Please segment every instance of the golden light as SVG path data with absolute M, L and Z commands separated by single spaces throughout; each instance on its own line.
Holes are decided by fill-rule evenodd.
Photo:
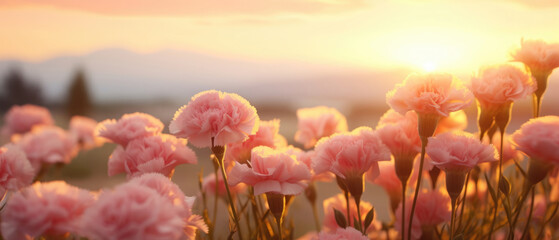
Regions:
M 431 72 L 437 69 L 437 65 L 435 63 L 431 62 L 424 62 L 422 66 L 423 70 L 427 72 Z

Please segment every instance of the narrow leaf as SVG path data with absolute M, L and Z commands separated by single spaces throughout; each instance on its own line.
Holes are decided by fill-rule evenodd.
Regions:
M 508 197 L 510 194 L 511 190 L 511 186 L 509 181 L 505 176 L 501 175 L 501 179 L 499 187 L 499 189 L 504 195 Z
M 497 198 L 494 190 L 490 183 L 489 179 L 487 175 L 488 174 L 484 174 L 488 189 L 491 196 L 494 202 L 497 202 Z
M 337 223 L 339 227 L 344 228 L 346 228 L 348 225 L 344 215 L 339 211 L 337 209 L 333 209 L 335 216 L 336 223 Z
M 365 218 L 364 227 L 364 229 L 368 229 L 368 228 L 374 219 L 375 215 L 374 206 L 367 214 Z

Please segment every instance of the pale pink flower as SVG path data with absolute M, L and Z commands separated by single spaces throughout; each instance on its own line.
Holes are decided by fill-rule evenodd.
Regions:
M 522 40 L 520 48 L 514 50 L 511 53 L 512 58 L 517 61 L 522 62 L 532 70 L 532 72 L 536 71 L 551 72 L 555 68 L 559 67 L 559 44 L 555 43 L 549 44 L 541 40 Z
M 186 146 L 188 140 L 179 138 L 166 134 L 151 136 L 134 140 L 128 143 L 127 147 L 118 146 L 111 155 L 108 164 L 108 175 L 112 176 L 121 172 L 125 172 L 129 178 L 140 175 L 144 173 L 155 172 L 171 177 L 174 171 L 175 167 L 181 164 L 197 164 L 197 159 L 194 151 Z
M 181 239 L 184 235 L 183 228 L 185 223 L 181 211 L 177 211 L 177 207 L 173 202 L 169 201 L 174 196 L 162 196 L 157 187 L 149 186 L 135 182 L 129 182 L 118 186 L 113 190 L 102 191 L 97 202 L 85 211 L 82 218 L 83 235 L 91 239 L 123 240 L 128 239 L 142 240 L 143 239 Z
M 84 211 L 90 207 L 95 201 L 95 195 L 89 192 L 67 184 L 61 181 L 43 183 L 38 182 L 12 195 L 2 213 L 2 221 L 1 226 L 2 234 L 5 239 L 32 239 L 41 236 L 54 236 L 59 237 L 67 233 L 80 233 L 80 227 L 79 223 Z
M 4 117 L 4 125 L 1 131 L 3 135 L 9 137 L 14 134 L 23 134 L 29 132 L 34 126 L 41 125 L 53 125 L 54 121 L 48 109 L 39 106 L 27 104 L 27 105 L 18 106 L 16 105 L 10 108 Z
M 322 172 L 329 171 L 344 179 L 350 177 L 361 176 L 371 168 L 378 169 L 378 161 L 385 161 L 390 160 L 390 151 L 382 142 L 378 135 L 370 128 L 366 127 L 360 127 L 349 133 L 337 133 L 328 138 L 323 138 L 317 144 L 315 149 L 316 155 L 313 160 L 313 168 L 317 174 Z
M 481 106 L 487 108 L 497 108 L 509 102 L 513 102 L 524 98 L 531 95 L 537 88 L 536 83 L 529 73 L 511 64 L 501 64 L 481 68 L 477 75 L 472 77 L 471 82 L 470 89 L 475 96 Z
M 332 233 L 328 232 L 321 232 L 315 237 L 310 239 L 317 240 L 366 240 L 370 239 L 354 228 L 350 227 L 347 228 L 340 228 L 336 229 L 336 231 Z
M 73 116 L 70 121 L 69 133 L 74 137 L 78 145 L 83 149 L 89 149 L 97 147 L 103 145 L 104 141 L 103 139 L 95 135 L 95 131 L 98 123 L 93 119 L 87 117 L 79 116 Z
M 523 124 L 512 136 L 513 141 L 519 151 L 520 150 L 530 157 L 545 162 L 554 164 L 558 167 L 559 163 L 559 116 L 546 116 L 534 119 L 530 119 L 528 122 Z
M 30 185 L 34 177 L 34 171 L 31 165 L 24 152 L 18 147 L 12 144 L 8 144 L 0 148 L 0 197 L 3 196 L 6 191 L 10 190 L 14 191 L 27 186 Z
M 202 188 L 206 194 L 211 195 L 217 194 L 216 193 L 216 183 L 217 185 L 217 192 L 218 196 L 223 198 L 227 198 L 227 194 L 226 190 L 225 183 L 221 174 L 218 174 L 217 181 L 216 179 L 216 175 L 212 173 L 204 178 L 202 182 Z M 245 184 L 240 183 L 235 186 L 230 186 L 230 191 L 232 195 L 235 195 L 245 190 L 246 186 Z
M 252 148 L 259 146 L 267 146 L 272 148 L 285 147 L 286 143 L 281 135 L 279 135 L 279 129 L 280 123 L 279 119 L 275 119 L 270 121 L 260 121 L 259 125 L 258 130 L 255 134 L 249 136 L 245 141 L 241 142 L 237 142 L 228 144 L 225 157 L 226 161 L 235 161 L 241 163 L 246 163 L 250 158 Z
M 295 135 L 295 141 L 304 145 L 305 148 L 312 148 L 321 138 L 330 136 L 336 133 L 346 132 L 348 129 L 346 118 L 336 109 L 322 106 L 311 108 L 302 108 L 297 110 L 298 125 L 298 129 Z
M 424 189 L 422 193 L 418 195 L 417 203 L 412 222 L 412 239 L 420 239 L 423 232 L 422 228 L 429 227 L 435 227 L 442 223 L 450 221 L 451 213 L 450 198 L 443 191 L 435 190 L 428 191 Z M 402 205 L 401 203 L 395 213 L 396 219 L 394 223 L 396 230 L 401 233 L 402 228 L 401 224 L 402 210 Z M 405 222 L 406 234 L 409 230 L 407 228 L 411 212 L 411 208 L 406 208 L 406 218 Z M 406 206 L 411 206 L 414 198 L 410 198 L 406 199 Z
M 207 233 L 208 229 L 201 216 L 192 213 L 192 207 L 196 197 L 186 197 L 180 188 L 167 177 L 158 173 L 147 173 L 132 179 L 128 182 L 131 184 L 139 184 L 150 188 L 156 191 L 161 196 L 168 199 L 168 201 L 174 205 L 185 223 L 184 226 L 184 232 L 187 238 L 192 240 L 196 238 L 196 230 L 199 229 L 202 231 Z
M 464 132 L 454 131 L 440 134 L 434 137 L 429 137 L 429 143 L 426 148 L 426 152 L 431 159 L 433 164 L 444 171 L 449 171 L 465 173 L 467 172 L 480 163 L 486 162 L 495 161 L 498 156 L 496 149 L 491 145 L 481 143 L 474 135 Z
M 413 73 L 408 76 L 402 84 L 398 84 L 395 89 L 387 93 L 387 101 L 390 106 L 399 113 L 404 114 L 409 111 L 413 110 L 420 114 L 433 114 L 443 116 L 448 116 L 450 112 L 457 111 L 466 107 L 471 103 L 472 95 L 468 89 L 462 86 L 456 78 L 450 74 L 444 73 L 431 73 L 419 74 Z
M 298 161 L 304 163 L 308 168 L 311 173 L 311 181 L 329 182 L 334 179 L 335 175 L 330 172 L 325 172 L 317 174 L 312 167 L 312 163 L 315 156 L 316 156 L 316 152 L 314 150 L 306 151 L 302 150 L 291 145 L 288 146 L 280 149 L 280 150 L 284 151 L 289 155 L 295 156 Z
M 467 116 L 463 109 L 458 111 L 452 112 L 447 117 L 443 117 L 439 120 L 436 131 L 435 130 L 435 135 L 446 132 L 450 131 L 459 130 L 461 131 L 467 128 L 468 123 L 467 118 Z
M 346 220 L 347 218 L 347 206 L 345 198 L 343 194 L 339 194 L 324 200 L 323 203 L 324 218 L 323 223 L 323 232 L 334 233 L 340 228 L 336 222 L 335 218 L 334 209 L 340 211 L 343 215 Z M 354 201 L 352 197 L 350 197 L 350 219 L 349 226 L 354 227 L 354 217 L 357 218 L 357 208 Z M 372 209 L 372 205 L 370 203 L 365 201 L 361 201 L 360 206 L 361 219 L 364 220 L 368 212 Z M 379 223 L 375 220 L 369 227 L 366 232 L 368 234 L 380 229 Z
M 212 90 L 199 93 L 192 97 L 190 102 L 182 107 L 175 113 L 174 117 L 169 126 L 170 133 L 180 137 L 188 138 L 193 145 L 200 148 L 204 147 L 221 146 L 226 146 L 227 144 L 244 141 L 250 134 L 255 134 L 258 128 L 259 120 L 256 110 L 247 100 L 236 94 Z
M 124 114 L 119 120 L 111 119 L 105 120 L 99 123 L 96 130 L 98 136 L 103 137 L 122 146 L 126 146 L 131 141 L 137 139 L 160 134 L 164 127 L 163 123 L 158 119 L 148 114 L 136 112 L 131 114 Z
M 40 170 L 42 164 L 50 164 L 61 163 L 68 164 L 77 153 L 77 147 L 75 143 L 68 133 L 59 127 L 53 126 L 38 126 L 33 128 L 31 132 L 24 134 L 21 138 L 16 141 L 16 145 L 20 147 L 25 153 L 36 173 Z
M 265 193 L 276 193 L 284 195 L 299 195 L 307 186 L 307 182 L 311 177 L 310 172 L 306 165 L 296 160 L 294 156 L 289 155 L 282 151 L 263 146 L 253 148 L 250 163 L 250 167 L 245 164 L 238 164 L 233 167 L 229 174 L 229 184 L 233 186 L 241 182 L 245 183 L 254 187 L 254 194 L 259 195 Z
M 417 114 L 412 111 L 408 111 L 404 116 L 394 110 L 390 109 L 381 118 L 376 128 L 376 132 L 383 142 L 390 150 L 393 156 L 398 160 L 409 161 L 411 169 L 413 159 L 421 150 L 421 140 L 418 133 L 418 129 Z

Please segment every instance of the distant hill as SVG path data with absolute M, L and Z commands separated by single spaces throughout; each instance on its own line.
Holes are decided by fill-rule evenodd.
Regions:
M 219 57 L 186 51 L 167 50 L 144 54 L 115 48 L 96 51 L 82 56 L 63 56 L 36 62 L 27 62 L 16 60 L 0 60 L 0 80 L 5 76 L 10 68 L 19 66 L 27 77 L 38 80 L 44 89 L 45 96 L 52 101 L 59 102 L 65 97 L 67 87 L 72 75 L 78 67 L 84 68 L 95 103 L 162 101 L 185 103 L 191 96 L 202 90 L 213 89 L 239 93 L 250 101 L 257 104 L 282 105 L 286 104 L 293 107 L 310 106 L 322 104 L 342 108 L 358 105 L 385 106 L 385 94 L 410 73 L 411 69 L 378 70 L 373 66 L 369 69 L 356 69 L 346 66 L 319 65 L 306 62 L 278 61 L 261 61 Z M 555 72 L 550 80 L 548 93 L 544 99 L 544 109 L 559 102 L 559 71 Z M 457 76 L 462 79 L 469 80 L 470 72 Z
M 394 83 L 401 81 L 409 71 L 393 71 L 375 72 L 374 70 L 352 69 L 341 66 L 326 66 L 299 62 L 265 61 L 261 62 L 229 58 L 223 58 L 191 52 L 168 50 L 145 54 L 137 53 L 122 49 L 105 49 L 81 56 L 63 56 L 37 62 L 25 62 L 17 60 L 0 60 L 0 78 L 4 76 L 11 67 L 18 67 L 23 70 L 26 76 L 38 80 L 43 87 L 47 97 L 53 101 L 63 100 L 70 79 L 76 68 L 83 67 L 89 80 L 88 84 L 93 92 L 94 102 L 105 103 L 119 101 L 147 101 L 153 99 L 164 99 L 172 101 L 184 101 L 197 92 L 209 89 L 217 89 L 239 93 L 252 101 L 275 102 L 294 102 L 298 104 L 312 104 L 316 101 L 327 101 L 323 103 L 343 104 L 356 101 L 360 102 L 383 101 L 385 92 L 393 87 Z

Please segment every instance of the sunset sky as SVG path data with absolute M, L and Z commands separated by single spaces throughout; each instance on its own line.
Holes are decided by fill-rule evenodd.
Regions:
M 221 57 L 266 61 L 270 60 L 295 61 L 347 67 L 385 69 L 404 67 L 470 72 L 482 64 L 495 63 L 508 60 L 508 51 L 519 44 L 521 38 L 539 38 L 552 42 L 559 42 L 559 2 L 551 0 L 483 1 L 403 0 L 389 1 L 371 0 L 207 0 L 201 1 L 169 0 L 154 1 L 138 0 L 105 0 L 87 1 L 65 0 L 1 0 L 0 5 L 0 27 L 2 34 L 0 41 L 0 59 L 13 58 L 28 61 L 38 61 L 62 55 L 79 55 L 106 48 L 124 48 L 135 52 L 146 53 L 169 49 L 191 51 Z

